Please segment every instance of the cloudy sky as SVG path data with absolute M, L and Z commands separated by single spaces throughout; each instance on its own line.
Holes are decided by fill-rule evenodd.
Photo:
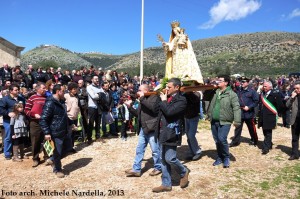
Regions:
M 139 51 L 141 46 L 141 14 L 142 0 L 51 0 L 1 0 L 0 36 L 17 45 L 26 47 L 25 52 L 42 44 L 53 44 L 78 52 L 86 52 L 95 51 L 112 54 L 125 54 Z M 155 36 L 160 33 L 166 41 L 171 31 L 170 22 L 177 19 L 185 29 L 191 40 L 195 40 L 232 34 L 275 31 L 300 32 L 300 0 L 184 0 L 144 0 L 144 48 L 160 46 Z

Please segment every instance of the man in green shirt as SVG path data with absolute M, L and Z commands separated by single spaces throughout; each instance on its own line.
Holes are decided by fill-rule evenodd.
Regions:
M 239 126 L 241 123 L 241 112 L 238 97 L 235 92 L 231 89 L 230 84 L 230 77 L 226 75 L 223 75 L 218 78 L 217 82 L 218 88 L 209 106 L 208 111 L 208 117 L 211 122 L 211 128 L 213 137 L 216 145 L 218 156 L 213 165 L 214 167 L 223 163 L 223 168 L 229 168 L 230 164 L 230 158 L 229 147 L 227 139 L 232 122 L 235 126 Z

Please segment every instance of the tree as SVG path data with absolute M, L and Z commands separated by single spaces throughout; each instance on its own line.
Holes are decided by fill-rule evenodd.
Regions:
M 32 65 L 36 68 L 40 67 L 44 69 L 46 69 L 52 67 L 55 69 L 57 69 L 59 66 L 60 65 L 53 60 L 44 60 L 35 64 Z

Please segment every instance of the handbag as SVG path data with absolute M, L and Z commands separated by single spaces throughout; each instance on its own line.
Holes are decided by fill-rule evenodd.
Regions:
M 118 119 L 118 115 L 119 113 L 118 109 L 115 107 L 113 108 L 112 109 L 112 114 L 114 119 Z
M 145 121 L 148 132 L 151 132 L 156 130 L 157 118 L 153 118 L 155 119 L 147 120 Z

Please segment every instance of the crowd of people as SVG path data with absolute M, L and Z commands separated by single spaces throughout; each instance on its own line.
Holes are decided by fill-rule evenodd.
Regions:
M 64 177 L 60 158 L 69 153 L 77 153 L 74 144 L 76 131 L 84 129 L 84 136 L 88 145 L 96 141 L 103 142 L 106 137 L 119 137 L 126 143 L 128 130 L 135 132 L 139 135 L 133 166 L 124 172 L 127 177 L 141 177 L 142 161 L 148 142 L 151 148 L 154 164 L 151 176 L 162 174 L 162 182 L 160 186 L 153 188 L 153 192 L 172 191 L 171 166 L 175 166 L 181 177 L 180 188 L 188 187 L 188 178 L 190 170 L 177 159 L 176 149 L 182 143 L 182 135 L 186 133 L 189 150 L 186 158 L 193 161 L 200 160 L 203 151 L 199 146 L 196 136 L 199 119 L 210 119 L 212 135 L 215 142 L 217 154 L 213 167 L 223 164 L 224 168 L 230 168 L 230 158 L 229 147 L 236 147 L 240 144 L 243 124 L 247 125 L 251 139 L 249 144 L 256 147 L 258 143 L 256 125 L 263 130 L 264 138 L 261 148 L 263 156 L 268 154 L 272 148 L 272 130 L 278 125 L 277 118 L 282 117 L 284 128 L 291 128 L 292 136 L 292 153 L 288 160 L 299 159 L 300 104 L 300 78 L 281 76 L 275 79 L 256 77 L 241 77 L 233 79 L 226 75 L 205 79 L 204 84 L 215 84 L 215 90 L 199 91 L 184 93 L 180 92 L 181 80 L 177 78 L 169 78 L 165 91 L 158 95 L 147 95 L 148 92 L 160 84 L 156 76 L 145 77 L 141 82 L 136 75 L 132 78 L 126 73 L 91 67 L 73 71 L 49 68 L 45 71 L 41 68 L 35 69 L 30 64 L 24 72 L 19 65 L 11 69 L 6 63 L 0 70 L 1 89 L 0 114 L 3 118 L 2 127 L 2 145 L 5 159 L 21 163 L 23 158 L 29 158 L 24 153 L 24 147 L 31 146 L 33 162 L 32 166 L 36 167 L 41 164 L 40 155 L 45 140 L 54 141 L 55 149 L 51 156 L 44 150 L 44 159 L 47 165 L 53 165 L 53 171 L 59 178 Z M 236 127 L 230 144 L 227 139 L 232 123 Z

